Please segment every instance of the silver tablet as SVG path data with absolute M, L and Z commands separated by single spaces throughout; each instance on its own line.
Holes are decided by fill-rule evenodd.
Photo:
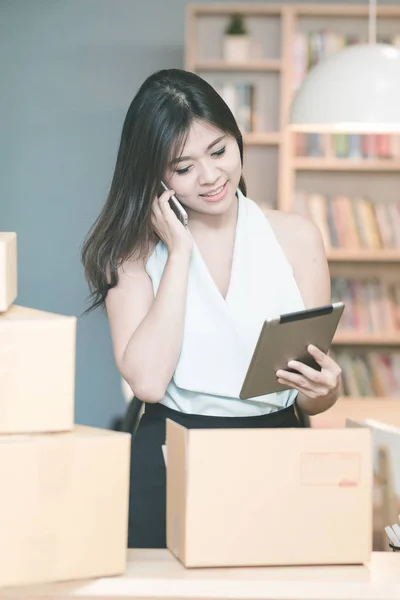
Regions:
M 308 345 L 312 344 L 324 352 L 328 352 L 344 308 L 342 301 L 330 305 L 284 314 L 275 318 L 267 319 L 264 323 L 239 395 L 242 400 L 288 389 L 288 387 L 278 383 L 276 373 L 280 369 L 296 372 L 288 367 L 288 361 L 297 360 L 317 370 L 322 370 L 307 350 Z

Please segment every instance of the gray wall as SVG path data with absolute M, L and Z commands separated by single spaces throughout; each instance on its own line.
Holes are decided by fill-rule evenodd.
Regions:
M 142 81 L 156 69 L 183 66 L 184 52 L 184 11 L 187 0 L 4 0 L 0 1 L 0 231 L 18 231 L 19 304 L 65 314 L 80 315 L 85 308 L 87 289 L 82 272 L 79 255 L 83 238 L 102 206 L 111 180 L 122 123 L 130 102 Z M 125 411 L 119 377 L 114 364 L 107 320 L 102 312 L 78 319 L 76 378 L 76 422 L 105 427 Z

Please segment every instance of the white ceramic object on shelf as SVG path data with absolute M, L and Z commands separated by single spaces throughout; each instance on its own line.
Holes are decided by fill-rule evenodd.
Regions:
M 226 62 L 233 63 L 245 63 L 249 61 L 250 57 L 250 49 L 251 43 L 250 36 L 246 35 L 231 35 L 225 34 L 223 41 L 223 57 Z

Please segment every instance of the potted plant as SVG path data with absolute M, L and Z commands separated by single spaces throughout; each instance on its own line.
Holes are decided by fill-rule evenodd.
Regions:
M 250 39 L 242 14 L 233 14 L 230 19 L 224 33 L 223 48 L 223 53 L 224 59 L 228 62 L 237 62 L 241 63 L 249 61 Z

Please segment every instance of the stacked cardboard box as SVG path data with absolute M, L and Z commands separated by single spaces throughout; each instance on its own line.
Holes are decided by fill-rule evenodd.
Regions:
M 0 312 L 6 311 L 16 298 L 17 294 L 17 241 L 15 233 L 0 233 Z
M 126 560 L 130 435 L 126 434 L 74 425 L 74 401 L 76 318 L 14 305 L 17 294 L 17 241 L 15 233 L 0 233 L 0 532 L 0 586 L 7 586 L 120 574 L 125 570 Z

